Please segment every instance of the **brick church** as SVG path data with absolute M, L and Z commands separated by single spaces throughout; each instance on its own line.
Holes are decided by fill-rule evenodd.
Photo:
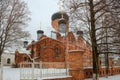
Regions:
M 51 21 L 52 26 L 55 30 L 56 31 L 51 31 L 51 37 L 47 37 L 44 33 L 44 31 L 40 30 L 37 31 L 37 36 L 38 40 L 36 41 L 32 41 L 31 44 L 27 45 L 27 47 L 26 47 L 27 41 L 23 42 L 25 43 L 25 46 L 30 52 L 29 57 L 26 52 L 21 52 L 18 50 L 16 50 L 15 55 L 15 62 L 18 66 L 19 64 L 20 63 L 26 61 L 32 61 L 29 58 L 30 55 L 32 57 L 30 58 L 35 58 L 35 62 L 41 62 L 39 61 L 46 62 L 68 62 L 70 63 L 69 66 L 71 70 L 76 71 L 77 74 L 72 74 L 74 75 L 78 75 L 83 77 L 83 71 L 83 67 L 88 66 L 92 66 L 92 53 L 90 44 L 83 38 L 83 33 L 82 31 L 78 31 L 77 33 L 70 32 L 69 29 L 69 18 L 67 14 L 65 13 L 58 12 L 52 15 L 52 23 Z M 81 73 L 82 75 L 80 75 Z
M 52 18 L 52 23 L 51 21 L 52 26 L 54 29 L 54 31 L 51 31 L 51 37 L 46 36 L 44 33 L 44 31 L 40 30 L 37 31 L 37 41 L 32 41 L 30 45 L 29 43 L 27 46 L 28 41 L 24 41 L 24 46 L 27 50 L 28 51 L 21 52 L 18 50 L 15 51 L 15 63 L 19 68 L 19 64 L 22 62 L 32 62 L 30 58 L 34 59 L 35 62 L 65 62 L 69 63 L 69 70 L 71 77 L 72 75 L 73 80 L 84 80 L 84 78 L 88 78 L 92 77 L 92 53 L 91 46 L 83 37 L 83 32 L 81 31 L 77 31 L 77 33 L 72 33 L 74 32 L 69 31 L 69 18 L 67 14 L 63 12 L 58 12 L 54 14 L 53 13 L 51 20 Z M 114 62 L 113 58 L 109 58 L 109 62 L 110 66 L 109 71 L 109 75 L 118 74 L 120 73 L 120 67 L 115 67 L 114 69 Z M 102 61 L 102 58 L 99 59 L 100 71 L 100 76 L 105 76 L 106 74 L 105 70 L 106 71 L 105 67 L 102 67 L 102 63 L 106 61 Z M 120 58 L 119 61 L 120 63 Z M 65 80 L 67 80 L 66 78 Z M 69 78 L 68 80 L 70 80 Z

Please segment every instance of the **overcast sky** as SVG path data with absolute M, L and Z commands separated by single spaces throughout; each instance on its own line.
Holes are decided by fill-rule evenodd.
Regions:
M 28 7 L 31 12 L 31 20 L 28 24 L 27 30 L 31 33 L 31 39 L 37 40 L 35 39 L 37 39 L 37 35 L 36 32 L 39 28 L 40 30 L 40 23 L 41 21 L 42 25 L 41 29 L 44 30 L 45 34 L 48 34 L 46 35 L 50 36 L 50 32 L 52 27 L 51 24 L 51 18 L 52 14 L 60 10 L 59 9 L 59 8 L 57 4 L 58 4 L 58 0 L 25 0 L 25 1 L 28 5 Z

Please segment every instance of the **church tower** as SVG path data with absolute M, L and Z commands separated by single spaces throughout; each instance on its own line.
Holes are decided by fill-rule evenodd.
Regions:
M 69 32 L 69 19 L 68 15 L 64 12 L 56 12 L 58 13 L 54 13 L 52 16 L 52 26 L 57 32 L 64 33 Z
M 63 5 L 64 0 L 59 0 L 59 3 L 58 4 L 60 12 L 57 12 L 52 15 L 52 27 L 57 31 L 55 32 L 62 33 L 67 34 L 65 33 L 69 32 L 69 19 L 68 15 L 64 12 Z

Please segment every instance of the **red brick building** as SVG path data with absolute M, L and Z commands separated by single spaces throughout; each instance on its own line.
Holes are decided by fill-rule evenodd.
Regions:
M 59 26 L 58 22 L 60 18 L 61 14 L 60 12 L 58 13 L 53 14 L 52 19 L 52 24 L 53 28 L 57 31 L 54 34 L 54 39 L 50 37 L 45 36 L 41 30 L 39 30 L 39 33 L 41 33 L 38 37 L 38 41 L 34 41 L 30 44 L 28 45 L 27 49 L 30 50 L 31 55 L 30 53 L 31 58 L 36 58 L 35 61 L 38 62 L 42 61 L 43 62 L 69 62 L 69 64 L 70 72 L 73 78 L 78 80 L 79 79 L 83 79 L 84 77 L 83 67 L 86 66 L 92 66 L 92 57 L 91 48 L 88 42 L 86 42 L 82 36 L 82 32 L 80 31 L 78 31 L 78 34 L 75 34 L 71 32 L 69 32 L 69 20 L 67 14 L 64 13 L 63 15 L 66 20 L 66 33 L 62 35 L 59 31 Z M 15 63 L 19 65 L 20 62 L 26 61 L 30 61 L 29 57 L 25 54 L 22 54 L 18 51 L 16 51 L 15 54 Z
M 83 68 L 85 66 L 92 66 L 91 62 L 92 56 L 91 56 L 92 54 L 89 46 L 87 45 L 90 45 L 86 42 L 85 41 L 81 36 L 78 36 L 77 39 L 75 37 L 72 32 L 69 32 L 67 36 L 66 37 L 58 36 L 60 37 L 56 39 L 56 40 L 49 37 L 47 37 L 43 35 L 38 41 L 34 42 L 28 46 L 28 49 L 30 49 L 32 53 L 29 55 L 33 58 L 37 57 L 36 58 L 35 61 L 38 62 L 42 61 L 43 62 L 69 62 L 69 66 L 71 71 L 71 76 L 72 74 L 75 79 L 77 75 L 77 78 L 81 78 L 81 75 L 83 79 L 84 78 L 83 73 L 84 75 Z M 30 61 L 29 57 L 26 54 L 22 53 L 18 52 L 20 51 L 16 51 L 15 56 L 15 61 L 18 65 L 21 62 L 26 61 Z M 33 52 L 32 50 L 33 48 Z M 66 50 L 67 49 L 69 50 Z
M 30 57 L 35 59 L 35 62 L 41 62 L 39 61 L 46 62 L 68 62 L 69 64 L 68 68 L 69 66 L 70 75 L 71 75 L 73 80 L 84 80 L 84 78 L 88 78 L 92 77 L 92 53 L 90 44 L 83 38 L 82 33 L 83 33 L 82 31 L 78 31 L 77 34 L 73 34 L 75 33 L 69 31 L 69 19 L 67 15 L 68 14 L 58 12 L 58 13 L 53 14 L 52 19 L 52 27 L 57 31 L 50 34 L 54 34 L 54 38 L 52 37 L 47 37 L 42 30 L 40 30 L 36 33 L 40 33 L 38 35 L 38 41 L 34 41 L 30 44 L 27 46 L 27 50 L 31 51 L 30 52 L 29 56 L 24 53 L 20 54 L 22 53 L 18 51 L 15 52 L 15 62 L 18 66 L 20 62 L 29 61 L 31 61 L 29 57 L 30 55 Z M 62 28 L 60 27 L 60 23 L 65 23 L 66 25 L 65 31 L 63 30 L 64 33 L 61 32 Z M 105 69 L 100 67 L 101 76 L 105 76 L 105 75 L 104 71 L 103 73 L 101 72 L 105 70 Z M 62 15 L 65 20 L 60 21 L 62 17 Z M 112 65 L 112 62 L 110 62 L 110 65 Z M 100 66 L 101 64 L 101 59 L 100 61 Z M 110 61 L 112 61 L 111 59 Z M 118 68 L 116 69 L 118 70 Z M 118 73 L 120 72 L 116 72 Z M 68 80 L 70 80 L 69 78 Z

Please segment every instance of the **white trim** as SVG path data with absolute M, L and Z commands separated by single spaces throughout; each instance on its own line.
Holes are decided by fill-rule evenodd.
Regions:
M 54 76 L 52 77 L 44 77 L 41 79 L 53 79 L 64 78 L 68 78 L 73 76 Z M 42 80 L 40 79 L 38 78 L 38 80 Z
M 68 51 L 69 53 L 74 52 L 83 52 L 83 50 L 70 50 Z

